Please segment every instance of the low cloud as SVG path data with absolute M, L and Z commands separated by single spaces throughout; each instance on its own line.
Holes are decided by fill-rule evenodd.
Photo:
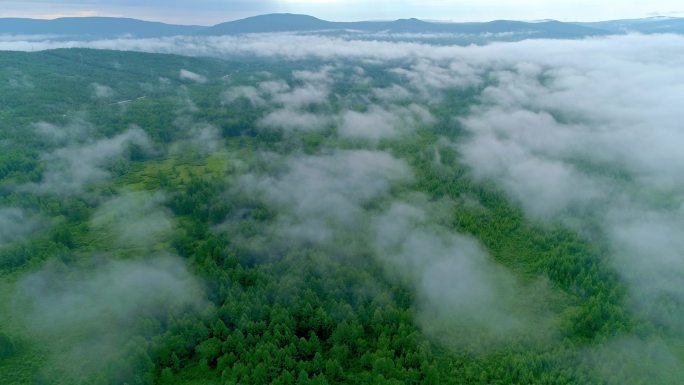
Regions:
M 111 87 L 97 83 L 92 83 L 91 86 L 93 90 L 93 96 L 98 99 L 103 98 L 109 98 L 113 96 L 114 95 L 114 91 Z
M 57 125 L 43 121 L 35 123 L 30 126 L 34 134 L 40 142 L 50 146 L 63 146 L 70 143 L 83 142 L 89 137 L 95 134 L 95 127 L 81 117 L 77 117 L 64 125 Z
M 300 87 L 293 88 L 292 90 L 278 93 L 273 96 L 273 101 L 281 105 L 292 108 L 301 108 L 313 105 L 327 103 L 328 93 L 329 92 L 325 87 L 307 84 Z
M 201 153 L 208 154 L 214 153 L 222 147 L 223 139 L 219 130 L 219 129 L 212 125 L 208 124 L 195 124 L 189 129 L 187 141 L 195 148 L 200 150 Z
M 396 84 L 390 85 L 392 86 L 381 88 L 377 88 L 373 90 L 374 95 L 379 99 L 386 102 L 400 102 L 410 100 L 414 97 L 405 87 L 400 86 Z
M 263 93 L 270 95 L 275 95 L 282 94 L 289 91 L 291 89 L 290 85 L 286 82 L 282 80 L 270 80 L 268 81 L 264 81 L 259 84 L 259 90 Z
M 460 60 L 447 61 L 442 63 L 436 62 L 427 58 L 419 58 L 408 68 L 396 68 L 391 70 L 391 72 L 403 78 L 416 90 L 425 98 L 429 98 L 434 97 L 436 91 L 440 91 L 448 89 L 465 89 L 482 84 L 482 69 L 475 66 L 468 60 L 458 61 Z
M 227 104 L 232 103 L 241 98 L 245 98 L 254 106 L 264 106 L 266 102 L 257 88 L 250 86 L 235 86 L 237 87 L 232 87 L 224 92 L 223 92 L 221 96 L 223 104 Z
M 0 207 L 0 247 L 8 243 L 20 240 L 38 230 L 44 226 L 44 221 L 37 216 L 29 213 L 23 209 L 12 207 Z
M 427 203 L 425 196 L 412 197 L 428 208 L 400 201 L 386 206 L 396 193 L 413 180 L 412 172 L 406 163 L 384 152 L 363 150 L 338 150 L 329 154 L 292 157 L 269 172 L 248 174 L 239 179 L 237 189 L 241 194 L 258 200 L 276 215 L 265 225 L 269 227 L 247 245 L 259 253 L 285 254 L 289 248 L 305 245 L 330 252 L 337 257 L 373 255 L 383 264 L 390 279 L 399 281 L 415 288 L 417 293 L 418 322 L 427 333 L 448 347 L 465 347 L 475 350 L 485 350 L 510 339 L 536 341 L 551 337 L 553 333 L 553 316 L 536 303 L 544 303 L 549 289 L 541 282 L 527 287 L 519 283 L 511 272 L 496 264 L 478 242 L 470 237 L 456 233 L 440 224 L 445 203 Z M 269 166 L 284 162 L 276 154 L 264 160 Z
M 162 206 L 165 199 L 161 193 L 154 194 L 142 191 L 129 191 L 110 199 L 100 205 L 91 218 L 90 225 L 94 233 L 107 238 L 107 241 L 113 242 L 119 248 L 141 248 L 147 250 L 153 250 L 161 241 L 168 240 L 173 228 L 171 213 Z
M 31 76 L 17 69 L 10 68 L 5 70 L 3 75 L 6 76 L 7 83 L 5 84 L 11 88 L 25 88 L 31 89 L 35 87 L 34 81 Z
M 242 98 L 248 100 L 252 106 L 271 109 L 256 123 L 258 127 L 269 129 L 281 129 L 287 131 L 310 131 L 323 129 L 331 124 L 331 119 L 326 115 L 308 111 L 311 107 L 327 105 L 330 92 L 331 75 L 330 77 L 331 67 L 324 67 L 317 71 L 294 71 L 292 75 L 293 79 L 302 83 L 296 86 L 291 86 L 283 80 L 270 80 L 261 82 L 254 86 L 234 86 L 225 91 L 221 96 L 222 102 L 230 108 L 230 104 Z
M 684 375 L 684 367 L 681 362 L 667 345 L 663 341 L 656 339 L 641 339 L 634 337 L 621 337 L 605 343 L 595 348 L 585 352 L 582 359 L 585 370 L 609 385 L 638 384 L 642 383 L 667 385 L 668 384 L 677 384 Z
M 152 145 L 151 140 L 142 129 L 135 127 L 115 136 L 96 140 L 92 139 L 87 139 L 77 142 L 73 139 L 74 135 L 69 129 L 55 131 L 55 126 L 47 124 L 39 124 L 37 128 L 51 138 L 50 140 L 69 143 L 64 146 L 44 154 L 42 158 L 45 166 L 41 182 L 17 186 L 20 190 L 34 192 L 42 194 L 71 195 L 81 193 L 88 184 L 105 180 L 110 177 L 112 173 L 107 168 L 118 159 L 126 159 L 130 150 L 135 147 L 148 151 Z M 79 132 L 76 136 L 80 138 L 81 134 Z
M 590 234 L 605 240 L 611 252 L 610 260 L 627 285 L 634 312 L 671 333 L 683 337 L 684 291 L 684 246 L 679 235 L 684 229 L 684 153 L 680 147 L 684 140 L 684 132 L 681 128 L 681 106 L 684 101 L 684 56 L 674 46 L 680 45 L 684 39 L 674 36 L 628 36 L 623 38 L 598 39 L 552 44 L 541 42 L 528 42 L 499 47 L 499 57 L 482 57 L 489 68 L 489 82 L 479 97 L 479 103 L 459 122 L 468 131 L 468 138 L 457 146 L 477 179 L 494 181 L 534 219 L 565 222 L 585 235 L 584 228 L 599 228 L 600 234 Z M 551 50 L 542 55 L 530 49 L 544 44 Z M 514 47 L 521 49 L 516 55 L 509 50 Z
M 453 232 L 434 221 L 434 216 L 417 206 L 403 202 L 395 202 L 390 208 L 372 219 L 376 252 L 388 271 L 416 288 L 418 295 L 419 322 L 425 331 L 447 346 L 456 345 L 473 349 L 486 349 L 510 338 L 519 338 L 531 340 L 549 338 L 552 331 L 551 315 L 545 311 L 534 310 L 534 301 L 542 300 L 548 290 L 541 284 L 527 289 L 519 283 L 513 274 L 495 263 L 479 243 L 471 237 Z
M 174 315 L 186 311 L 197 311 L 205 304 L 200 284 L 188 271 L 179 257 L 161 256 L 144 260 L 93 260 L 89 268 L 69 269 L 57 263 L 49 263 L 39 270 L 29 274 L 18 282 L 14 302 L 14 311 L 27 337 L 33 339 L 49 352 L 49 367 L 68 378 L 75 379 L 109 370 L 112 378 L 120 378 L 123 383 L 131 379 L 124 377 L 141 366 L 135 355 L 135 338 L 149 338 L 163 331 L 162 324 Z
M 256 56 L 262 58 L 341 61 L 356 61 L 368 67 L 377 66 L 390 82 L 370 85 L 363 83 L 364 71 L 354 72 L 369 94 L 358 96 L 359 109 L 346 104 L 332 123 L 315 112 L 333 98 L 337 66 L 293 73 L 289 83 L 271 79 L 255 85 L 230 87 L 222 96 L 227 108 L 242 97 L 265 112 L 259 124 L 265 128 L 314 130 L 338 123 L 338 136 L 375 142 L 390 138 L 432 121 L 427 108 L 405 104 L 409 99 L 426 106 L 447 99 L 452 106 L 475 96 L 477 102 L 453 123 L 454 129 L 466 131 L 454 145 L 476 181 L 493 182 L 534 221 L 564 223 L 586 236 L 586 228 L 599 229 L 591 238 L 605 241 L 611 262 L 626 284 L 634 313 L 668 333 L 683 336 L 684 244 L 679 240 L 684 229 L 684 132 L 681 127 L 681 107 L 684 103 L 684 37 L 672 35 L 632 35 L 564 41 L 536 40 L 474 47 L 438 46 L 420 43 L 374 41 L 343 37 L 282 34 L 259 34 L 242 36 L 127 39 L 84 42 L 0 42 L 0 48 L 31 50 L 75 46 L 221 57 Z M 373 205 L 391 198 L 393 186 L 410 182 L 412 173 L 404 162 L 382 152 L 349 150 L 309 156 L 274 157 L 271 172 L 255 172 L 239 179 L 237 188 L 277 213 L 264 238 L 251 244 L 325 245 L 360 229 L 371 230 L 374 252 L 400 278 L 415 286 L 420 298 L 421 324 L 436 335 L 452 338 L 446 325 L 479 325 L 490 333 L 514 334 L 547 319 L 527 311 L 527 301 L 517 310 L 517 301 L 533 293 L 490 260 L 480 245 L 471 238 L 453 233 L 433 221 L 423 205 L 399 202 L 384 209 Z M 46 168 L 43 182 L 33 187 L 56 191 L 80 191 L 85 183 L 107 178 L 108 153 L 122 154 L 123 143 L 143 143 L 144 138 L 114 141 L 112 137 L 100 141 L 120 150 L 101 151 L 95 142 L 74 141 L 71 133 L 50 133 L 54 126 L 42 125 L 45 135 L 66 147 L 45 154 Z M 658 343 L 653 357 L 669 359 L 667 346 Z M 606 357 L 617 357 L 609 345 Z M 627 351 L 639 344 L 626 343 Z
M 208 82 L 206 77 L 202 75 L 185 69 L 181 69 L 179 73 L 179 78 L 182 80 L 189 80 L 198 83 L 204 83 Z
M 286 161 L 286 170 L 281 174 L 272 176 L 251 174 L 240 178 L 240 188 L 247 192 L 256 193 L 265 203 L 280 212 L 275 229 L 277 235 L 287 242 L 300 242 L 320 244 L 332 241 L 336 233 L 344 234 L 357 228 L 364 218 L 364 206 L 389 194 L 393 184 L 412 180 L 411 171 L 405 163 L 386 153 L 362 150 L 351 150 L 347 151 L 336 151 L 327 155 L 294 157 Z
M 438 63 L 447 64 L 446 68 L 466 76 L 474 70 L 468 67 L 474 64 L 476 73 L 478 64 L 507 64 L 518 59 L 523 62 L 532 58 L 555 64 L 582 62 L 576 54 L 578 50 L 601 57 L 609 62 L 626 52 L 632 52 L 637 46 L 648 47 L 655 52 L 676 51 L 684 37 L 676 35 L 625 35 L 579 40 L 527 40 L 515 43 L 493 43 L 483 46 L 471 46 L 435 45 L 423 43 L 356 39 L 352 36 L 333 37 L 312 34 L 265 33 L 225 36 L 182 36 L 142 39 L 119 39 L 84 41 L 0 41 L 0 50 L 35 51 L 59 48 L 72 48 L 76 47 L 180 54 L 194 56 L 232 57 L 237 56 L 252 56 L 294 59 L 321 58 L 335 60 L 359 60 L 373 63 L 415 60 L 414 72 L 420 68 L 421 62 L 428 66 Z M 451 79 L 438 76 L 452 85 L 465 79 Z M 444 71 L 440 70 L 435 74 L 442 75 Z M 430 83 L 439 87 L 439 83 Z
M 327 117 L 322 115 L 294 109 L 282 108 L 268 113 L 256 123 L 259 127 L 281 129 L 288 131 L 310 131 L 322 129 L 330 125 L 331 120 Z
M 351 78 L 346 78 L 343 70 L 348 67 L 336 66 L 325 66 L 315 71 L 295 71 L 291 74 L 295 82 L 304 82 L 293 87 L 281 80 L 270 80 L 259 83 L 255 86 L 233 86 L 222 94 L 222 102 L 229 105 L 242 98 L 246 99 L 255 107 L 271 109 L 257 122 L 257 126 L 268 129 L 282 129 L 289 132 L 319 130 L 337 125 L 339 136 L 343 138 L 360 139 L 375 143 L 384 138 L 392 138 L 414 130 L 417 126 L 433 124 L 436 120 L 426 108 L 414 103 L 402 106 L 393 105 L 386 102 L 394 102 L 412 95 L 407 90 L 397 85 L 372 91 L 382 97 L 383 105 L 371 104 L 363 110 L 343 110 L 338 113 L 327 111 L 326 113 L 312 112 L 312 108 L 317 109 L 328 106 L 331 95 L 331 87 L 339 80 L 351 81 L 365 70 L 359 67 L 351 67 L 352 73 Z M 360 103 L 369 103 L 367 95 L 352 95 L 352 98 L 358 98 Z M 350 99 L 347 103 L 358 104 L 355 99 Z M 399 90 L 395 98 L 389 94 Z
M 415 104 L 412 104 L 407 107 L 392 107 L 387 109 L 374 105 L 370 106 L 367 110 L 362 112 L 354 111 L 347 111 L 341 114 L 340 123 L 338 127 L 338 133 L 340 137 L 345 138 L 365 139 L 375 143 L 381 139 L 397 137 L 400 134 L 412 131 L 418 126 L 422 124 L 433 124 L 435 119 L 428 110 Z

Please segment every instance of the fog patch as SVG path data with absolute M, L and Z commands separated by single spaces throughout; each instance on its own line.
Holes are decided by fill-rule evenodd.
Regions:
M 658 210 L 639 208 L 633 205 L 628 207 L 615 207 L 609 212 L 603 225 L 614 249 L 614 264 L 617 270 L 630 285 L 630 294 L 637 313 L 653 321 L 655 324 L 679 335 L 684 336 L 684 272 L 684 237 L 684 205 L 670 210 Z
M 145 349 L 145 340 L 162 332 L 164 323 L 174 316 L 186 311 L 198 311 L 205 303 L 200 283 L 189 273 L 180 258 L 169 256 L 160 256 L 144 260 L 117 260 L 95 259 L 87 267 L 71 269 L 57 263 L 49 263 L 39 270 L 27 275 L 18 282 L 13 304 L 18 320 L 27 336 L 35 341 L 50 352 L 47 371 L 56 371 L 72 379 L 105 372 L 124 383 L 131 379 L 126 377 L 146 366 L 136 354 L 137 349 Z
M 7 85 L 10 88 L 28 88 L 30 89 L 35 87 L 32 77 L 30 75 L 26 74 L 21 71 L 17 69 L 9 69 L 7 76 Z
M 128 158 L 130 151 L 136 148 L 142 151 L 149 150 L 152 146 L 151 140 L 141 128 L 133 127 L 122 133 L 109 138 L 95 139 L 88 139 L 81 142 L 70 142 L 65 146 L 46 153 L 41 157 L 45 165 L 41 182 L 22 185 L 17 188 L 23 191 L 29 191 L 41 194 L 72 195 L 81 193 L 88 184 L 106 180 L 111 176 L 111 171 L 107 169 L 115 160 Z M 62 141 L 69 141 L 69 134 L 63 135 L 64 131 L 55 131 L 52 137 Z M 39 127 L 45 132 L 52 132 L 53 126 L 44 124 Z
M 318 71 L 293 71 L 292 78 L 302 84 L 293 86 L 282 80 L 271 80 L 263 81 L 254 86 L 233 86 L 221 94 L 222 103 L 229 106 L 240 99 L 247 99 L 252 106 L 267 109 L 265 115 L 257 121 L 257 126 L 266 129 L 281 129 L 287 131 L 310 131 L 322 129 L 330 125 L 331 119 L 325 115 L 311 112 L 312 107 L 327 105 L 330 92 L 331 74 L 332 67 L 324 67 Z
M 297 87 L 289 91 L 277 93 L 273 97 L 273 101 L 281 105 L 292 108 L 301 108 L 313 105 L 327 103 L 328 94 L 329 92 L 327 88 L 310 84 L 307 84 L 300 87 Z
M 109 242 L 113 241 L 117 248 L 141 248 L 147 250 L 157 249 L 159 243 L 169 239 L 173 228 L 171 213 L 161 205 L 166 201 L 164 195 L 160 193 L 152 193 L 141 191 L 129 191 L 105 201 L 97 208 L 90 221 L 90 226 L 94 233 L 106 237 Z
M 396 84 L 390 85 L 392 86 L 381 88 L 376 88 L 373 90 L 373 94 L 382 101 L 389 102 L 400 102 L 409 100 L 414 96 L 406 88 Z
M 242 240 L 234 236 L 234 242 L 243 242 L 255 252 L 268 255 L 282 255 L 292 248 L 310 247 L 328 252 L 335 257 L 373 255 L 385 266 L 389 277 L 415 288 L 418 323 L 435 340 L 448 347 L 487 350 L 512 339 L 537 342 L 551 338 L 554 332 L 554 316 L 541 304 L 548 303 L 549 290 L 543 282 L 521 284 L 512 273 L 495 263 L 480 244 L 473 238 L 455 233 L 443 224 L 450 222 L 451 202 L 427 202 L 427 197 L 415 197 L 423 206 L 399 202 L 387 206 L 388 200 L 413 180 L 412 172 L 406 163 L 384 152 L 364 150 L 338 150 L 322 155 L 297 156 L 284 160 L 273 153 L 263 161 L 271 167 L 263 171 L 242 176 L 235 187 L 239 194 L 262 203 L 275 214 L 265 223 L 266 229 L 250 239 Z M 223 225 L 224 232 L 238 225 L 243 211 Z
M 475 66 L 468 60 L 456 60 L 444 62 L 431 60 L 428 58 L 418 58 L 414 64 L 407 68 L 396 68 L 389 71 L 403 78 L 416 90 L 425 98 L 431 99 L 435 96 L 434 92 L 449 89 L 464 89 L 480 85 L 482 82 L 482 69 Z
M 169 145 L 168 152 L 171 155 L 195 155 L 206 156 L 214 153 L 223 148 L 223 138 L 219 129 L 212 124 L 201 122 L 195 122 L 191 114 L 192 112 L 187 108 L 183 108 L 178 111 L 179 115 L 174 121 L 174 125 L 178 128 L 177 136 L 177 140 Z
M 286 161 L 285 170 L 275 175 L 261 175 L 249 174 L 241 178 L 239 182 L 240 188 L 248 194 L 256 194 L 264 203 L 279 212 L 273 231 L 283 242 L 296 244 L 307 243 L 320 245 L 332 241 L 336 235 L 343 235 L 356 230 L 365 217 L 364 206 L 390 194 L 393 184 L 412 180 L 410 168 L 403 162 L 386 153 L 362 150 L 346 150 L 324 155 L 294 157 Z
M 420 124 L 431 124 L 435 122 L 435 119 L 428 110 L 415 104 L 412 104 L 407 107 L 397 107 L 383 108 L 379 106 L 373 105 L 363 112 L 353 111 L 347 111 L 341 114 L 340 123 L 338 129 L 339 136 L 343 138 L 349 138 L 364 139 L 377 143 L 380 139 L 397 137 L 401 134 L 415 130 Z
M 60 145 L 63 146 L 69 143 L 78 142 L 83 142 L 89 137 L 95 134 L 95 127 L 81 117 L 77 117 L 64 125 L 57 125 L 43 121 L 32 124 L 30 128 L 39 141 L 47 145 L 54 146 Z
M 583 362 L 588 371 L 609 385 L 639 384 L 644 383 L 660 385 L 678 384 L 684 376 L 684 365 L 673 353 L 673 349 L 659 339 L 646 340 L 633 337 L 621 337 L 601 345 L 586 352 L 582 358 Z
M 268 113 L 257 122 L 257 126 L 266 128 L 281 129 L 288 131 L 312 131 L 324 128 L 330 124 L 330 119 L 326 116 L 298 110 L 286 108 L 280 108 Z
M 111 87 L 97 83 L 92 83 L 91 86 L 93 93 L 94 98 L 100 99 L 105 98 L 110 98 L 114 95 L 114 91 Z
M 189 129 L 188 136 L 188 140 L 194 148 L 198 149 L 202 154 L 210 154 L 219 150 L 222 146 L 223 139 L 220 130 L 211 124 L 195 124 Z
M 459 148 L 467 163 L 474 165 L 473 173 L 476 178 L 492 178 L 501 184 L 512 197 L 531 213 L 539 218 L 550 219 L 572 208 L 582 208 L 585 204 L 597 203 L 604 199 L 609 187 L 599 178 L 593 179 L 580 171 L 573 164 L 556 159 L 539 156 L 529 148 L 513 140 L 502 140 L 502 129 L 518 132 L 534 127 L 532 122 L 543 124 L 540 126 L 552 129 L 553 125 L 544 123 L 552 120 L 548 115 L 522 111 L 506 114 L 495 111 L 490 111 L 476 118 L 470 117 L 463 120 L 464 126 L 478 134 Z M 542 151 L 553 152 L 550 147 Z M 547 140 L 541 137 L 536 140 Z
M 479 243 L 472 237 L 456 233 L 435 222 L 434 216 L 424 209 L 409 203 L 395 202 L 390 208 L 372 219 L 376 254 L 390 273 L 417 289 L 418 322 L 427 333 L 442 344 L 478 350 L 488 349 L 512 338 L 519 338 L 528 342 L 550 338 L 552 331 L 552 318 L 546 309 L 535 308 L 534 301 L 544 300 L 548 290 L 543 283 L 539 283 L 527 288 L 520 284 L 512 273 L 495 263 Z
M 304 82 L 311 83 L 327 83 L 331 81 L 331 71 L 333 71 L 335 67 L 331 65 L 327 65 L 322 67 L 316 71 L 312 70 L 303 70 L 293 71 L 293 78 Z
M 533 218 L 565 222 L 582 233 L 584 228 L 598 228 L 601 232 L 590 237 L 604 239 L 610 248 L 613 265 L 628 285 L 629 295 L 635 312 L 670 333 L 683 337 L 684 291 L 684 245 L 679 240 L 684 229 L 684 153 L 680 147 L 684 140 L 684 131 L 681 126 L 681 106 L 684 101 L 684 56 L 674 46 L 681 46 L 682 38 L 671 36 L 652 37 L 631 36 L 620 39 L 601 39 L 554 44 L 537 41 L 474 51 L 484 55 L 476 59 L 489 68 L 488 83 L 480 96 L 480 103 L 459 121 L 469 134 L 458 146 L 476 179 L 494 181 Z M 542 54 L 531 49 L 545 45 L 552 51 Z M 519 53 L 512 52 L 511 47 L 520 47 Z
M 36 215 L 34 215 L 20 208 L 10 207 L 0 207 L 0 248 L 6 244 L 20 240 L 40 229 L 45 225 L 44 221 Z
M 244 98 L 248 100 L 252 105 L 258 107 L 263 106 L 267 103 L 262 96 L 257 88 L 250 86 L 235 86 L 237 87 L 232 87 L 222 93 L 221 98 L 223 104 L 228 104 L 233 103 L 240 98 Z
M 179 78 L 182 80 L 187 80 L 198 83 L 204 83 L 208 82 L 206 77 L 202 75 L 185 69 L 181 69 L 179 73 Z
M 470 70 L 461 70 L 456 67 L 465 63 L 473 64 L 477 69 L 482 63 L 496 64 L 497 60 L 506 61 L 525 61 L 530 58 L 556 64 L 560 62 L 582 62 L 582 55 L 577 55 L 578 50 L 600 57 L 607 64 L 618 55 L 632 51 L 637 47 L 647 47 L 655 52 L 678 52 L 684 37 L 677 35 L 619 35 L 578 40 L 555 40 L 537 39 L 511 43 L 493 43 L 482 46 L 435 45 L 423 43 L 356 39 L 352 37 L 336 37 L 311 34 L 264 33 L 224 36 L 181 36 L 141 39 L 118 39 L 83 41 L 0 41 L 0 50 L 35 51 L 60 48 L 91 48 L 179 54 L 193 56 L 235 57 L 246 56 L 286 59 L 303 59 L 318 58 L 330 60 L 358 60 L 368 63 L 379 63 L 406 60 L 429 60 L 433 62 L 456 63 L 455 71 L 460 71 L 467 76 Z
M 262 93 L 270 95 L 276 95 L 281 94 L 287 92 L 291 89 L 290 85 L 286 82 L 282 80 L 269 80 L 271 81 L 266 81 L 259 83 L 259 89 Z
M 234 86 L 223 92 L 221 96 L 223 104 L 229 104 L 234 102 L 240 98 L 246 98 L 254 107 L 261 107 L 267 105 L 267 99 L 269 100 L 274 97 L 285 93 L 291 90 L 289 84 L 282 80 L 271 80 L 261 82 L 256 86 Z

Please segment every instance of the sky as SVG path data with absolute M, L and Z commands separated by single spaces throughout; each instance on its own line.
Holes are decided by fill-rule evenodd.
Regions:
M 76 0 L 0 0 L 0 17 L 26 17 L 47 19 L 69 16 L 108 16 L 127 17 L 181 24 L 210 25 L 260 14 L 284 12 L 309 14 L 323 19 L 339 21 L 390 19 L 414 17 L 431 20 L 460 21 L 485 21 L 499 19 L 533 20 L 554 19 L 565 21 L 588 21 L 657 16 L 684 16 L 684 4 L 678 0 L 464 0 L 261 0 Z

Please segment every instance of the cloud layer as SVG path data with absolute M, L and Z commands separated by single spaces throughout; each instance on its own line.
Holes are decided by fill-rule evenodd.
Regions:
M 43 122 L 34 125 L 34 129 L 40 140 L 48 145 L 57 147 L 41 156 L 45 166 L 41 182 L 18 185 L 20 191 L 29 191 L 41 194 L 70 195 L 81 193 L 88 184 L 102 181 L 112 176 L 109 168 L 116 160 L 129 158 L 130 149 L 137 148 L 143 151 L 151 149 L 152 143 L 147 134 L 141 128 L 133 127 L 120 134 L 111 137 L 97 138 L 92 137 L 93 128 L 84 122 L 77 122 L 61 127 Z
M 634 35 L 576 41 L 529 41 L 473 47 L 432 46 L 425 44 L 357 40 L 309 35 L 267 34 L 236 37 L 179 37 L 162 39 L 32 43 L 37 48 L 80 46 L 230 57 L 246 55 L 280 59 L 321 59 L 335 63 L 315 70 L 293 72 L 287 81 L 271 79 L 248 85 L 232 84 L 221 96 L 226 109 L 244 100 L 263 114 L 257 122 L 258 129 L 282 130 L 288 140 L 309 131 L 335 127 L 336 139 L 361 140 L 366 149 L 316 149 L 314 154 L 279 155 L 260 152 L 268 166 L 236 179 L 233 194 L 247 196 L 274 213 L 262 235 L 247 242 L 254 251 L 284 253 L 293 246 L 312 245 L 323 249 L 359 238 L 391 275 L 415 288 L 419 298 L 420 320 L 425 329 L 440 337 L 466 323 L 505 337 L 550 322 L 546 315 L 528 311 L 529 304 L 519 298 L 530 298 L 533 291 L 516 281 L 513 274 L 495 263 L 476 240 L 449 230 L 432 217 L 433 204 L 396 193 L 412 182 L 413 172 L 406 162 L 376 148 L 377 143 L 437 122 L 429 107 L 441 107 L 451 133 L 458 132 L 449 139 L 475 180 L 494 183 L 535 222 L 563 224 L 608 247 L 606 256 L 627 285 L 633 313 L 669 334 L 684 337 L 684 241 L 684 159 L 681 108 L 684 103 L 684 37 Z M 135 127 L 117 136 L 88 141 L 80 139 L 79 129 L 59 130 L 41 123 L 35 129 L 60 148 L 45 154 L 46 168 L 43 181 L 31 186 L 39 191 L 78 193 L 87 184 L 108 177 L 106 165 L 133 144 L 145 146 L 147 137 Z M 351 84 L 363 90 L 355 101 L 332 106 L 342 62 L 360 66 Z M 447 98 L 464 98 L 473 96 L 477 102 L 463 112 L 438 105 Z M 98 211 L 105 218 L 121 206 L 150 207 L 116 198 Z M 363 67 L 373 68 L 388 78 L 386 84 L 368 85 Z M 0 47 L 31 49 L 27 43 L 15 41 L 0 43 Z M 654 350 L 679 364 L 665 345 Z M 199 75 L 180 71 L 179 76 L 191 81 L 202 81 Z M 154 209 L 159 223 L 164 230 L 164 214 Z M 211 139 L 217 130 L 197 128 Z M 602 357 L 613 355 L 611 347 L 595 354 Z M 644 345 L 644 341 L 630 341 L 626 346 Z
M 279 211 L 280 215 L 275 228 L 277 235 L 290 242 L 300 242 L 320 244 L 332 241 L 336 235 L 352 232 L 360 226 L 365 217 L 364 206 L 389 194 L 393 184 L 412 180 L 411 172 L 405 163 L 384 152 L 361 150 L 336 151 L 328 155 L 294 157 L 286 161 L 286 170 L 281 174 L 272 176 L 256 174 L 248 174 L 240 179 L 240 188 L 249 193 L 257 193 L 265 203 Z
M 24 277 L 18 282 L 13 311 L 20 321 L 27 336 L 37 341 L 50 352 L 51 363 L 58 372 L 70 378 L 77 378 L 107 370 L 113 370 L 112 377 L 121 376 L 122 381 L 127 380 L 125 376 L 133 370 L 132 365 L 140 365 L 139 357 L 126 357 L 136 350 L 130 350 L 135 338 L 148 338 L 163 331 L 161 322 L 188 309 L 198 309 L 204 304 L 201 287 L 196 279 L 189 273 L 181 259 L 169 256 L 161 256 L 140 260 L 115 261 L 111 260 L 94 260 L 90 268 L 70 269 L 57 263 L 49 263 L 39 270 Z
M 19 240 L 41 228 L 43 226 L 43 222 L 38 216 L 28 213 L 22 209 L 14 207 L 0 207 L 0 247 L 8 243 Z
M 684 143 L 684 131 L 681 126 L 680 107 L 684 101 L 684 57 L 678 49 L 656 51 L 656 46 L 675 42 L 678 38 L 662 36 L 643 41 L 644 37 L 630 37 L 609 42 L 601 40 L 568 44 L 576 51 L 576 57 L 569 57 L 562 44 L 554 49 L 559 55 L 537 56 L 525 51 L 520 60 L 501 65 L 490 75 L 494 81 L 480 95 L 481 104 L 460 121 L 472 137 L 458 146 L 476 177 L 494 180 L 532 216 L 546 220 L 563 219 L 580 227 L 597 223 L 612 248 L 614 265 L 630 285 L 631 294 L 639 313 L 679 333 L 684 332 L 681 327 L 684 292 L 684 247 L 678 234 L 684 230 L 684 156 L 679 144 Z M 636 46 L 628 47 L 623 44 L 631 40 Z

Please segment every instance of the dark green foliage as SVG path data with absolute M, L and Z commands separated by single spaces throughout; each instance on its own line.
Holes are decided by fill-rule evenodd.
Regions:
M 16 347 L 14 343 L 10 337 L 3 333 L 0 333 L 0 359 L 4 359 L 8 358 L 12 356 L 16 353 Z
M 313 246 L 275 247 L 268 253 L 256 251 L 280 213 L 256 199 L 234 191 L 235 181 L 245 170 L 272 171 L 282 164 L 260 164 L 256 152 L 272 152 L 283 156 L 324 153 L 327 146 L 354 147 L 336 138 L 332 129 L 288 135 L 279 130 L 258 130 L 256 123 L 266 110 L 242 98 L 226 107 L 219 97 L 226 87 L 219 79 L 231 73 L 231 84 L 253 84 L 252 76 L 263 69 L 294 84 L 292 70 L 320 67 L 321 62 L 275 62 L 247 59 L 237 62 L 166 55 L 78 49 L 28 53 L 0 52 L 0 74 L 26 77 L 23 89 L 0 84 L 0 139 L 11 142 L 0 151 L 0 206 L 22 207 L 50 220 L 26 238 L 0 245 L 0 278 L 12 284 L 50 260 L 69 267 L 88 263 L 94 253 L 124 260 L 136 251 L 108 243 L 112 235 L 93 232 L 91 222 L 98 205 L 124 190 L 164 191 L 164 208 L 174 220 L 172 236 L 144 250 L 151 255 L 159 251 L 180 256 L 202 283 L 207 305 L 196 311 L 184 309 L 172 316 L 148 312 L 129 322 L 145 326 L 126 343 L 118 359 L 92 373 L 73 373 L 49 366 L 49 354 L 28 339 L 14 338 L 7 319 L 0 317 L 0 375 L 12 372 L 11 383 L 60 384 L 477 384 L 605 384 L 588 367 L 584 353 L 603 348 L 609 339 L 634 335 L 659 338 L 657 327 L 635 318 L 626 305 L 626 289 L 606 260 L 608 254 L 600 236 L 590 240 L 561 225 L 535 223 L 491 183 L 474 181 L 452 147 L 440 145 L 439 135 L 458 141 L 465 134 L 449 114 L 461 114 L 476 102 L 477 89 L 447 92 L 441 102 L 429 107 L 438 120 L 434 126 L 379 146 L 412 166 L 415 182 L 393 194 L 423 193 L 432 203 L 445 199 L 455 203 L 442 215 L 445 228 L 476 237 L 491 256 L 523 282 L 547 281 L 553 294 L 547 305 L 558 319 L 557 335 L 545 343 L 508 342 L 471 351 L 425 335 L 416 321 L 420 311 L 415 289 L 391 278 L 373 256 L 364 234 L 337 250 Z M 61 126 L 80 118 L 89 121 L 97 138 L 111 138 L 136 124 L 154 141 L 154 152 L 135 147 L 107 167 L 111 178 L 88 186 L 82 195 L 55 196 L 14 188 L 28 182 L 40 182 L 46 167 L 42 154 L 55 148 L 28 127 L 39 120 Z M 220 155 L 191 150 L 169 150 L 174 144 L 187 139 L 182 119 L 214 125 L 220 133 Z M 330 106 L 310 108 L 333 114 L 343 108 L 364 110 L 372 86 L 341 80 L 333 84 Z M 385 66 L 369 64 L 365 71 L 377 87 L 385 87 L 397 81 Z M 213 80 L 205 84 L 192 84 L 178 79 L 180 67 L 198 72 Z M 90 84 L 99 82 L 111 86 L 115 95 L 109 100 L 92 98 Z M 11 291 L 2 284 L 0 300 L 11 297 Z M 187 109 L 187 98 L 198 109 Z

